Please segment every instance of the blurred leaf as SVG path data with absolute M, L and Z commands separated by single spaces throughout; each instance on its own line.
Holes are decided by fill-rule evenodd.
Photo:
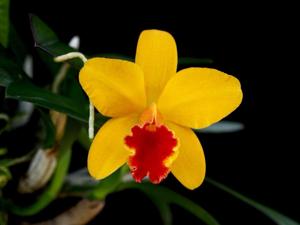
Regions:
M 71 99 L 58 95 L 46 90 L 29 83 L 19 82 L 15 82 L 8 86 L 6 90 L 6 97 L 31 102 L 37 105 L 51 109 L 57 110 L 57 111 L 65 113 L 71 116 L 76 119 L 81 120 L 87 116 L 87 112 L 83 112 L 85 107 L 79 107 L 77 103 Z
M 0 225 L 7 225 L 7 219 L 8 221 L 7 217 L 7 213 L 1 210 L 1 206 L 0 209 Z
M 9 120 L 10 120 L 9 116 L 3 113 L 0 113 L 0 136 L 2 133 L 3 132 L 8 129 L 9 125 Z
M 240 123 L 241 122 L 224 121 L 220 121 L 206 128 L 202 129 L 195 129 L 196 132 L 203 133 L 227 133 L 236 132 L 240 131 L 244 129 L 244 124 Z
M 206 181 L 215 187 L 231 195 L 245 203 L 253 207 L 264 214 L 276 223 L 276 224 L 281 225 L 300 225 L 299 223 L 280 213 L 276 211 L 275 210 L 261 204 L 247 197 L 228 187 L 212 179 L 206 177 Z
M 80 105 L 77 101 L 70 98 L 64 96 L 58 95 L 29 83 L 19 82 L 15 82 L 8 86 L 6 90 L 6 97 L 11 98 L 18 99 L 18 100 L 31 102 L 39 106 L 65 113 L 66 114 L 73 118 L 88 123 L 88 103 L 85 105 Z M 107 119 L 97 113 L 95 122 L 95 126 L 100 127 Z
M 10 23 L 9 41 L 9 45 L 14 54 L 19 65 L 22 65 L 26 56 L 28 52 L 28 50 L 22 39 L 20 37 L 14 26 L 11 24 Z
M 55 77 L 61 66 L 61 64 L 54 61 L 53 56 L 46 52 L 38 48 L 37 51 L 40 58 L 42 62 L 43 63 L 44 63 L 46 67 L 50 72 L 53 77 Z
M 9 59 L 4 55 L 0 55 L 0 86 L 2 86 L 7 87 L 10 83 L 22 80 L 23 82 L 29 81 L 29 78 L 28 77 L 16 63 Z
M 89 150 L 90 146 L 92 142 L 93 141 L 89 138 L 88 133 L 88 129 L 84 128 L 83 127 L 80 131 L 78 139 L 78 141 L 81 145 L 81 146 L 87 150 Z
M 100 200 L 104 200 L 108 194 L 109 194 L 115 191 L 119 186 L 121 182 L 121 173 L 120 169 L 118 170 L 108 177 L 102 180 L 97 184 L 94 186 L 92 191 L 88 194 L 88 198 Z
M 32 151 L 28 153 L 27 154 L 20 157 L 12 158 L 7 158 L 0 160 L 0 165 L 4 167 L 8 167 L 16 165 L 20 163 L 22 163 L 30 160 L 34 152 Z
M 160 203 L 160 199 L 154 198 L 151 199 L 154 204 L 157 208 L 160 214 L 162 221 L 164 225 L 172 225 L 172 214 L 170 206 L 168 204 L 161 202 Z
M 173 191 L 161 186 L 154 185 L 147 183 L 140 184 L 133 182 L 128 182 L 130 183 L 125 183 L 120 186 L 120 190 L 129 189 L 137 189 L 143 192 L 152 198 L 156 198 L 160 200 L 164 204 L 174 204 L 181 207 L 189 212 L 201 220 L 205 223 L 209 225 L 220 225 L 214 217 L 201 207 L 190 200 Z M 168 218 L 163 218 L 163 220 L 168 220 Z M 162 210 L 166 210 L 168 209 L 164 209 Z
M 12 176 L 8 168 L 5 167 L 0 165 L 0 189 L 2 189 L 12 177 Z
M 35 42 L 35 46 L 38 47 L 52 55 L 54 57 L 62 55 L 67 53 L 77 51 L 68 45 L 60 41 L 59 39 L 52 29 L 46 25 L 43 21 L 36 16 L 31 14 L 30 17 L 31 28 Z M 68 61 L 70 64 L 77 69 L 80 69 L 83 65 L 82 61 L 79 59 L 73 59 Z
M 7 153 L 7 149 L 5 148 L 0 148 L 0 156 L 5 155 Z
M 1 44 L 5 47 L 9 46 L 8 45 L 9 27 L 9 5 L 10 1 L 8 0 L 0 0 L 0 44 Z
M 73 68 L 69 68 L 67 71 L 66 77 L 65 78 L 62 82 L 60 86 L 60 93 L 65 96 L 74 99 L 76 99 L 77 104 L 82 105 L 88 104 L 87 102 L 87 98 L 85 94 L 82 90 L 82 88 L 78 80 L 78 71 L 77 71 Z
M 7 206 L 8 206 L 12 213 L 22 216 L 30 216 L 35 214 L 39 212 L 50 204 L 57 196 L 63 184 L 64 179 L 67 174 L 71 158 L 71 150 L 73 144 L 77 138 L 78 132 L 75 132 L 80 129 L 80 125 L 72 119 L 69 119 L 66 126 L 66 131 L 59 148 L 58 153 L 58 160 L 56 169 L 52 179 L 49 184 L 44 191 L 35 202 L 30 205 L 26 206 L 20 206 L 16 205 L 11 202 L 6 202 Z
M 154 192 L 147 191 L 149 192 L 145 191 L 144 192 L 149 198 L 157 208 L 160 214 L 162 221 L 164 225 L 171 225 L 172 223 L 172 214 L 170 206 L 168 202 L 167 201 L 163 201 L 160 197 L 160 195 L 156 195 L 158 194 L 154 191 Z
M 45 149 L 53 147 L 55 143 L 55 137 L 56 131 L 52 121 L 49 115 L 45 113 L 41 110 L 39 110 L 41 117 L 41 121 L 42 121 L 45 132 L 45 135 L 43 143 L 43 148 Z

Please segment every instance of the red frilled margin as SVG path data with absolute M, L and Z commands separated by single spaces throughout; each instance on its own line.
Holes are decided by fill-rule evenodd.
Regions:
M 169 172 L 169 168 L 165 165 L 165 161 L 174 154 L 175 147 L 177 146 L 178 142 L 171 131 L 169 131 L 164 125 L 158 126 L 152 124 L 147 123 L 143 127 L 135 126 L 131 129 L 133 135 L 125 137 L 125 143 L 129 148 L 133 150 L 133 155 L 129 157 L 128 163 L 130 167 L 133 178 L 139 183 L 144 177 L 148 175 L 151 182 L 154 183 L 158 183 L 167 176 Z

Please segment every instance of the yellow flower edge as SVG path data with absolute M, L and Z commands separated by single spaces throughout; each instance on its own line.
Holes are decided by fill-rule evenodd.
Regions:
M 121 166 L 127 163 L 135 180 L 139 183 L 147 175 L 152 183 L 159 183 L 171 172 L 187 189 L 194 189 L 200 186 L 204 179 L 206 170 L 205 157 L 201 144 L 191 128 L 204 128 L 222 119 L 236 109 L 242 101 L 242 91 L 238 79 L 216 69 L 204 68 L 189 68 L 176 72 L 177 66 L 177 50 L 174 38 L 168 32 L 156 30 L 146 30 L 141 33 L 137 46 L 135 64 L 124 60 L 101 58 L 94 58 L 87 60 L 79 75 L 80 84 L 98 111 L 104 115 L 112 118 L 103 125 L 96 135 L 90 148 L 88 159 L 88 170 L 95 179 L 102 179 L 110 175 Z

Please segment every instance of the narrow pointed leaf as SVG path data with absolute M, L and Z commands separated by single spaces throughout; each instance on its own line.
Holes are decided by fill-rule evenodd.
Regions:
M 151 200 L 158 210 L 160 214 L 160 216 L 164 225 L 171 225 L 172 223 L 172 214 L 170 206 L 167 201 L 163 201 L 160 197 L 161 196 L 157 196 L 156 192 L 150 192 L 144 191 L 144 192 L 149 198 Z
M 189 212 L 204 222 L 205 224 L 210 225 L 220 225 L 218 221 L 209 213 L 204 209 L 203 208 L 192 201 L 177 193 L 164 187 L 160 186 L 153 185 L 148 183 L 139 184 L 131 182 L 130 183 L 126 183 L 121 186 L 120 190 L 131 188 L 140 190 L 148 195 L 156 195 L 156 198 L 160 199 L 160 201 L 161 201 L 168 204 L 174 204 L 181 207 Z
M 62 55 L 71 52 L 77 51 L 69 46 L 69 45 L 62 42 L 59 39 L 53 30 L 44 23 L 41 19 L 34 15 L 30 15 L 30 22 L 33 35 L 36 47 L 38 47 L 47 52 L 54 57 Z M 78 69 L 80 69 L 83 65 L 82 61 L 78 59 L 73 59 L 68 62 L 74 67 Z
M 0 55 L 0 86 L 2 86 L 7 87 L 10 83 L 22 80 L 22 81 L 26 82 L 30 80 L 29 79 L 28 77 L 17 64 L 8 58 L 4 55 Z
M 88 123 L 88 102 L 85 106 L 77 103 L 77 101 L 70 98 L 64 96 L 58 95 L 29 83 L 19 82 L 15 82 L 8 86 L 6 90 L 6 97 L 9 98 L 18 99 L 18 100 L 31 102 L 39 106 L 46 108 L 55 110 L 66 114 L 73 118 Z M 95 126 L 100 127 L 107 119 L 102 116 L 97 114 L 95 122 Z
M 212 179 L 206 177 L 206 181 L 217 188 L 229 194 L 247 204 L 253 207 L 259 211 L 264 214 L 276 223 L 276 224 L 281 225 L 300 225 L 300 223 L 299 223 L 280 213 L 275 210 L 261 204 L 247 197 L 228 187 Z

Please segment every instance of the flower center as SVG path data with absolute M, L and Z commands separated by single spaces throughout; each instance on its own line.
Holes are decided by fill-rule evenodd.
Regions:
M 125 144 L 129 147 L 132 154 L 130 156 L 128 162 L 133 178 L 139 183 L 145 176 L 149 176 L 150 181 L 153 183 L 158 183 L 168 175 L 170 166 L 177 155 L 176 149 L 178 145 L 178 141 L 172 132 L 165 126 L 161 122 L 161 116 L 157 113 L 156 106 L 152 105 L 149 109 L 145 110 L 141 117 L 141 124 L 134 126 L 131 130 L 132 134 L 125 137 Z

